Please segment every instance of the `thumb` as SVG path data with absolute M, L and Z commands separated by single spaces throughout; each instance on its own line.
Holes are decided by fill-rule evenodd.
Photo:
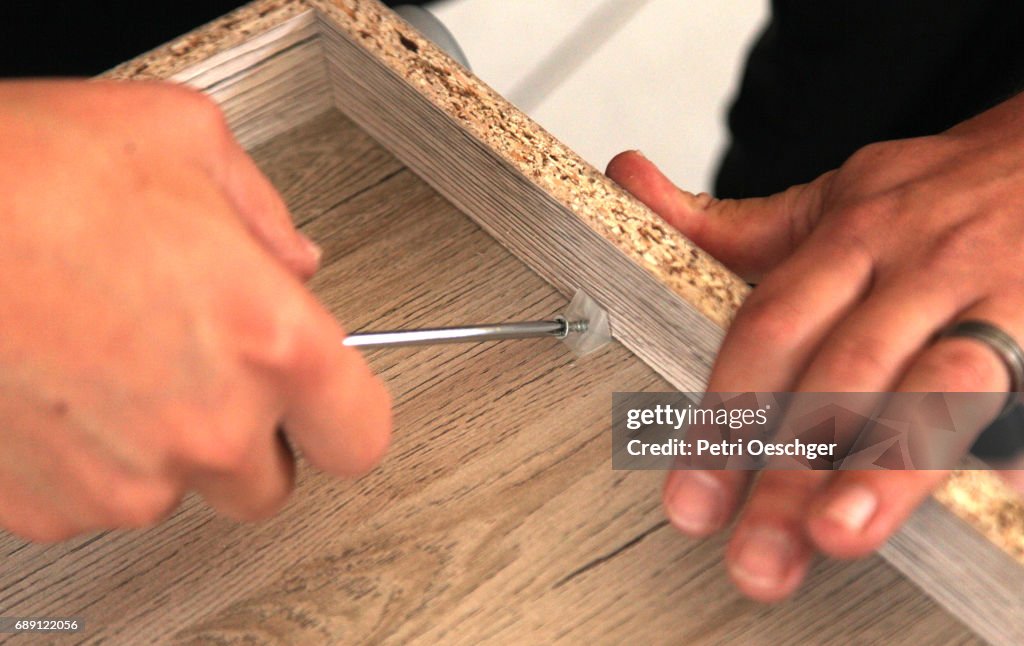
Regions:
M 748 281 L 755 282 L 790 255 L 812 231 L 819 218 L 822 189 L 832 174 L 826 174 L 809 184 L 798 185 L 769 197 L 738 200 L 718 200 L 707 194 L 696 195 L 679 189 L 650 161 L 637 151 L 627 151 L 617 155 L 609 162 L 606 173 L 612 179 L 699 246 Z

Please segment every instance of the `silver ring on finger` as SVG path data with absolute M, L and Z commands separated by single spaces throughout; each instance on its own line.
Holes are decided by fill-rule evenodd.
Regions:
M 1021 391 L 1024 387 L 1024 349 L 1007 333 L 999 327 L 986 321 L 973 319 L 956 322 L 940 336 L 947 337 L 959 337 L 975 339 L 982 342 L 994 351 L 1001 360 L 1007 369 L 1010 379 L 1009 395 L 999 417 L 1003 417 L 1017 405 Z

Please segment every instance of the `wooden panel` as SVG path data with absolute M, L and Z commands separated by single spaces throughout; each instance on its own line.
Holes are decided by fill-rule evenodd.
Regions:
M 170 80 L 190 86 L 207 93 L 221 105 L 236 137 L 244 147 L 253 147 L 287 130 L 324 111 L 331 103 L 318 29 L 312 11 L 303 11 L 233 49 L 211 57 L 201 66 L 187 69 L 172 76 Z
M 377 11 L 375 4 L 341 1 L 341 10 L 321 1 L 324 46 L 336 105 L 534 270 L 565 293 L 581 286 L 610 311 L 614 336 L 682 392 L 702 390 L 726 324 L 745 292 L 745 287 L 728 284 L 717 267 L 638 207 L 612 189 L 604 178 L 455 63 L 443 57 L 406 25 Z M 989 539 L 963 535 L 970 530 L 954 515 L 966 510 L 931 504 L 923 506 L 881 552 L 899 563 L 900 568 L 989 640 L 1012 644 L 1024 640 L 1024 570 L 1003 551 L 1007 543 L 1024 543 L 1024 526 L 1010 527 Z M 691 259 L 688 282 L 679 283 L 677 268 L 663 260 L 664 256 Z M 962 548 L 969 544 L 976 553 L 970 567 L 964 568 Z M 971 503 L 974 510 L 986 508 L 983 500 Z
M 1019 564 L 1006 553 L 993 547 L 990 541 L 932 498 L 925 501 L 896 536 L 881 548 L 880 554 L 900 571 L 926 588 L 938 602 L 959 617 L 972 619 L 975 631 L 991 643 L 1013 645 L 1024 644 L 1024 581 Z
M 555 340 L 538 340 L 485 346 L 416 348 L 373 353 L 370 361 L 387 381 L 397 401 L 395 446 L 380 470 L 357 482 L 343 483 L 301 468 L 297 495 L 281 515 L 255 527 L 217 518 L 192 499 L 165 524 L 146 531 L 112 533 L 47 548 L 0 538 L 0 606 L 6 615 L 71 614 L 86 618 L 88 642 L 182 641 L 192 643 L 497 643 L 578 642 L 791 643 L 856 641 L 919 644 L 976 643 L 970 633 L 877 557 L 858 562 L 822 564 L 796 600 L 769 608 L 744 600 L 733 590 L 720 564 L 721 542 L 685 540 L 664 523 L 657 498 L 661 473 L 611 471 L 608 404 L 612 390 L 666 389 L 667 383 L 618 344 L 578 362 Z M 351 326 L 452 323 L 469 319 L 547 316 L 564 306 L 564 298 L 342 117 L 330 112 L 256 150 L 257 160 L 283 192 L 307 232 L 325 247 L 325 265 L 312 286 L 337 316 Z M 353 159 L 373 167 L 355 171 Z
M 636 202 L 373 0 L 259 0 L 109 73 L 115 78 L 174 78 L 207 90 L 222 103 L 239 138 L 252 147 L 336 103 L 369 129 L 403 160 L 561 291 L 582 284 L 614 312 L 619 338 L 679 389 L 697 390 L 703 382 L 724 327 L 747 291 L 743 284 Z M 1024 504 L 998 491 L 990 474 L 978 474 L 967 488 L 959 476 L 938 495 L 948 508 L 987 534 L 983 541 L 937 505 L 927 505 L 882 552 L 989 639 L 1016 644 L 1024 627 L 1022 568 L 1002 558 L 1008 553 L 1024 556 L 1024 525 L 1001 522 L 1007 504 L 1024 519 Z M 301 164 L 320 157 L 317 148 L 279 151 L 283 187 L 305 187 L 292 196 L 303 223 L 344 200 L 345 190 L 371 192 L 380 178 L 398 179 L 402 165 L 370 146 L 350 149 L 352 163 L 325 166 L 320 177 Z M 219 606 L 226 597 L 201 593 L 192 602 L 205 611 Z M 166 549 L 191 549 L 187 533 Z M 332 140 L 324 131 L 317 135 L 320 147 L 330 149 Z M 445 234 L 434 231 L 425 233 L 422 243 Z M 254 573 L 253 584 L 268 580 L 262 573 Z M 360 164 L 361 154 L 377 158 Z M 340 70 L 339 60 L 355 67 Z M 361 82 L 370 77 L 383 85 Z M 424 309 L 442 301 L 423 302 Z M 410 115 L 423 122 L 407 123 Z
M 666 285 L 652 278 L 649 273 L 564 206 L 425 99 L 391 70 L 374 63 L 370 54 L 325 23 L 323 48 L 328 60 L 335 104 L 440 192 L 565 295 L 582 288 L 609 311 L 615 337 L 682 391 L 702 391 L 706 378 L 723 330 Z

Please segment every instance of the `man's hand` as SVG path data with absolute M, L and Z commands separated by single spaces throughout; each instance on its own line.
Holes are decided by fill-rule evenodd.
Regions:
M 1024 275 L 1019 268 L 1024 242 L 1024 98 L 1018 97 L 939 136 L 867 145 L 836 171 L 772 197 L 739 201 L 719 200 L 680 191 L 639 153 L 620 153 L 609 165 L 607 174 L 700 246 L 749 280 L 759 282 L 730 327 L 707 386 L 710 392 L 787 391 L 833 392 L 936 391 L 998 392 L 1009 389 L 1008 371 L 994 351 L 973 339 L 933 337 L 958 319 L 981 319 L 995 324 L 1024 343 Z M 815 549 L 840 559 L 865 555 L 882 544 L 944 476 L 945 472 L 815 472 L 765 471 L 752 488 L 727 552 L 730 574 L 744 594 L 768 602 L 789 596 L 802 581 Z M 752 482 L 749 472 L 679 471 L 669 474 L 663 495 L 668 516 L 682 532 L 704 537 L 725 527 L 741 505 Z
M 0 84 L 0 399 L 0 527 L 31 540 L 54 541 L 98 529 L 146 526 L 172 510 L 186 491 L 196 490 L 218 511 L 238 519 L 259 519 L 278 509 L 292 487 L 295 463 L 280 428 L 314 465 L 337 475 L 360 475 L 378 461 L 389 440 L 390 397 L 354 350 L 342 346 L 343 330 L 302 284 L 317 267 L 319 251 L 295 230 L 282 199 L 231 136 L 218 107 L 202 95 L 173 85 L 141 83 L 24 82 Z

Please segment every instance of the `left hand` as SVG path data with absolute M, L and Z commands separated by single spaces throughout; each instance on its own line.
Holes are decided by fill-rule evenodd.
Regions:
M 607 174 L 709 253 L 752 282 L 759 282 L 729 329 L 706 389 L 713 392 L 840 391 L 998 392 L 1009 389 L 1009 373 L 999 357 L 984 344 L 968 338 L 932 338 L 952 323 L 966 318 L 990 321 L 1024 344 L 1024 275 L 1019 266 L 1024 244 L 1024 96 L 1019 96 L 940 135 L 874 144 L 857 151 L 841 168 L 766 199 L 720 200 L 681 191 L 638 152 L 621 153 L 609 163 Z M 840 558 L 860 557 L 879 547 L 947 474 L 941 471 L 765 471 L 756 482 L 733 533 L 726 556 L 731 577 L 745 594 L 761 601 L 781 600 L 800 586 L 815 550 Z M 729 524 L 752 483 L 752 473 L 740 471 L 673 471 L 666 481 L 664 500 L 668 516 L 679 530 L 694 536 L 708 536 Z

